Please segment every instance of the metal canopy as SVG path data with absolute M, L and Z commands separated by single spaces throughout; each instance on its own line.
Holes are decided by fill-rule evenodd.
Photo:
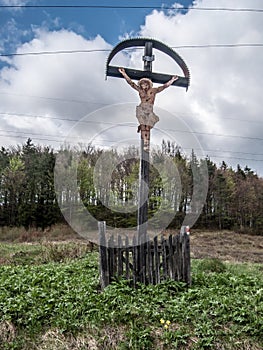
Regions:
M 137 47 L 145 47 L 145 52 L 149 52 L 146 47 L 150 44 L 151 48 L 156 49 L 168 55 L 178 64 L 182 71 L 184 76 L 180 76 L 172 85 L 182 87 L 188 89 L 190 82 L 190 75 L 189 70 L 186 64 L 182 58 L 172 49 L 166 45 L 161 42 L 154 39 L 146 38 L 135 38 L 125 40 L 116 45 L 111 52 L 107 60 L 106 69 L 106 79 L 108 75 L 109 76 L 123 78 L 122 74 L 118 71 L 119 67 L 110 65 L 110 63 L 115 55 L 121 51 L 128 48 Z M 151 71 L 151 64 L 154 59 L 154 55 L 143 55 L 144 66 L 144 70 L 138 70 L 129 68 L 125 68 L 126 72 L 131 79 L 138 80 L 142 78 L 148 78 L 152 80 L 152 82 L 163 84 L 170 80 L 174 74 L 168 75 L 170 74 L 156 73 Z M 147 65 L 150 66 L 150 69 L 146 69 Z

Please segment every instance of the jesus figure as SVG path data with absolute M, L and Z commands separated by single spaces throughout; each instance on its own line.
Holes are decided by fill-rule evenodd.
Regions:
M 174 81 L 178 79 L 178 76 L 174 76 L 167 82 L 161 86 L 154 88 L 151 80 L 147 78 L 143 78 L 138 81 L 138 84 L 134 83 L 131 79 L 126 73 L 124 68 L 119 68 L 119 71 L 123 76 L 129 85 L 137 91 L 139 92 L 140 99 L 141 101 L 140 105 L 136 107 L 136 116 L 140 124 L 138 128 L 138 133 L 144 125 L 149 131 L 159 120 L 158 116 L 154 114 L 153 109 L 156 94 L 162 91 L 170 86 Z

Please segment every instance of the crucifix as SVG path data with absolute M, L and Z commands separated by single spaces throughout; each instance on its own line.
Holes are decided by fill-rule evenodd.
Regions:
M 142 131 L 141 132 L 141 137 L 144 142 L 144 150 L 149 152 L 150 142 L 150 129 L 159 121 L 159 117 L 154 114 L 153 109 L 156 94 L 162 91 L 166 88 L 170 86 L 174 81 L 178 79 L 178 76 L 174 76 L 167 82 L 161 86 L 156 88 L 153 85 L 151 80 L 147 78 L 143 78 L 139 80 L 138 84 L 134 83 L 131 79 L 126 73 L 124 68 L 119 68 L 119 71 L 123 76 L 129 85 L 133 88 L 139 92 L 140 99 L 141 101 L 140 105 L 136 107 L 136 116 L 139 122 L 138 132 Z
M 137 131 L 141 133 L 140 166 L 139 189 L 139 197 L 137 223 L 138 241 L 145 242 L 147 232 L 148 210 L 149 179 L 150 145 L 150 131 L 159 120 L 159 117 L 155 114 L 153 110 L 156 94 L 162 91 L 172 85 L 188 88 L 190 79 L 189 71 L 186 65 L 180 56 L 170 48 L 161 42 L 152 39 L 140 38 L 135 39 L 128 39 L 118 44 L 112 51 L 109 56 L 107 61 L 106 76 L 120 77 L 124 78 L 131 87 L 138 91 L 141 102 L 136 108 L 136 114 L 139 124 Z M 144 56 L 142 57 L 144 64 L 144 69 L 143 71 L 120 67 L 111 66 L 110 62 L 117 53 L 129 47 L 137 47 L 144 46 Z M 152 62 L 154 61 L 153 48 L 161 51 L 170 56 L 180 67 L 183 71 L 184 77 L 177 76 L 152 72 Z M 153 87 L 153 81 L 162 85 L 158 87 Z M 137 85 L 132 79 L 139 80 Z
M 139 80 L 138 84 L 134 83 L 126 73 L 124 68 L 119 68 L 119 71 L 130 86 L 139 92 L 141 103 L 136 108 L 136 114 L 139 124 L 137 132 L 141 133 L 140 165 L 139 194 L 138 216 L 137 223 L 138 237 L 143 241 L 145 241 L 147 231 L 148 211 L 149 178 L 149 168 L 150 136 L 150 131 L 159 120 L 159 118 L 153 111 L 153 107 L 156 94 L 169 87 L 179 77 L 174 76 L 167 82 L 161 86 L 156 88 L 153 85 L 151 80 L 147 78 L 143 78 Z

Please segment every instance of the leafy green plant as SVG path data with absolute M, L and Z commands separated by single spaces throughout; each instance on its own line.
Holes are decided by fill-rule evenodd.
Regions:
M 113 283 L 102 291 L 99 284 L 98 253 L 92 252 L 79 259 L 35 265 L 0 266 L 0 327 L 5 337 L 1 339 L 4 344 L 1 348 L 23 350 L 36 348 L 46 350 L 42 338 L 46 333 L 58 337 L 58 342 L 71 342 L 76 349 L 88 347 L 91 342 L 95 342 L 98 348 L 114 350 L 121 349 L 218 349 L 216 348 L 236 350 L 241 340 L 250 346 L 250 349 L 257 350 L 263 347 L 262 339 L 263 329 L 263 282 L 261 265 L 245 265 L 236 267 L 225 263 L 225 271 L 208 273 L 200 268 L 202 261 L 193 261 L 192 272 L 192 287 L 187 289 L 182 282 L 167 281 L 154 286 L 139 284 L 137 289 L 132 288 L 128 281 L 120 280 Z
M 218 259 L 214 258 L 208 258 L 201 260 L 198 264 L 198 268 L 199 272 L 203 272 L 210 273 L 208 272 L 215 273 L 221 273 L 226 271 L 226 266 L 223 262 Z
M 153 342 L 153 338 L 151 334 L 151 330 L 150 328 L 146 326 L 142 327 L 138 321 L 136 321 L 132 320 L 129 325 L 129 329 L 126 334 L 126 341 L 120 345 L 120 349 L 124 350 L 125 349 L 135 349 L 137 350 L 152 349 Z
M 182 326 L 177 329 L 172 329 L 173 325 L 170 326 L 172 327 L 168 327 L 166 331 L 165 331 L 163 335 L 164 343 L 167 346 L 165 347 L 171 348 L 172 346 L 176 349 L 180 348 L 181 346 L 185 346 L 188 344 L 190 335 L 189 329 L 186 328 L 188 327 Z
M 79 258 L 83 258 L 86 254 L 92 250 L 92 248 L 90 244 L 84 243 L 76 243 L 72 242 L 68 243 L 47 242 L 43 242 L 42 245 L 42 254 L 41 258 L 42 262 L 60 262 L 67 261 L 73 259 Z

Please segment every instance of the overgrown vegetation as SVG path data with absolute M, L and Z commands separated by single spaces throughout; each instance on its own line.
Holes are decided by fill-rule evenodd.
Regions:
M 95 188 L 93 181 L 93 174 L 97 160 L 107 151 L 90 146 L 78 152 L 77 178 L 78 182 L 77 192 L 72 191 L 71 185 L 73 173 L 76 169 L 76 163 L 74 157 L 76 150 L 65 149 L 55 152 L 51 148 L 36 146 L 30 139 L 23 145 L 9 150 L 4 148 L 0 149 L 0 226 L 23 226 L 27 229 L 38 227 L 43 230 L 51 225 L 64 222 L 60 209 L 71 210 L 71 204 L 81 201 L 97 220 L 104 220 L 112 227 L 132 227 L 136 226 L 137 213 L 120 210 L 128 202 L 136 208 L 137 204 L 136 192 L 133 187 L 138 178 L 139 166 L 136 156 L 136 150 L 130 149 L 123 151 L 126 161 L 121 161 L 123 155 L 108 151 L 107 157 L 113 156 L 120 157 L 120 162 L 112 174 L 110 185 L 101 192 Z M 263 226 L 262 214 L 263 208 L 263 179 L 247 166 L 243 170 L 239 165 L 236 170 L 230 167 L 223 161 L 220 168 L 209 159 L 198 160 L 193 152 L 191 159 L 187 158 L 176 145 L 164 140 L 159 150 L 153 150 L 153 155 L 157 160 L 166 157 L 173 161 L 179 173 L 181 186 L 180 197 L 177 192 L 176 177 L 169 189 L 172 200 L 167 210 L 172 210 L 176 214 L 169 228 L 179 228 L 191 202 L 193 187 L 193 169 L 198 169 L 205 164 L 208 168 L 209 184 L 208 192 L 204 208 L 195 227 L 207 228 L 234 229 L 261 233 Z M 151 167 L 150 178 L 149 217 L 158 210 L 160 202 L 165 195 L 162 182 L 156 171 Z M 57 197 L 54 188 L 54 171 L 55 161 L 57 156 L 63 157 L 68 161 L 62 165 L 65 173 L 65 178 L 57 189 Z M 108 209 L 112 204 L 116 211 Z
M 61 350 L 100 349 L 119 350 L 126 349 L 261 349 L 263 345 L 262 339 L 263 329 L 263 274 L 262 265 L 241 264 L 235 265 L 226 264 L 216 259 L 209 259 L 193 261 L 193 284 L 188 290 L 182 282 L 167 281 L 155 286 L 138 285 L 137 290 L 130 288 L 126 280 L 116 281 L 101 292 L 98 273 L 98 252 L 87 252 L 75 258 L 64 251 L 64 257 L 60 263 L 56 263 L 58 255 L 50 255 L 43 265 L 35 260 L 30 262 L 21 260 L 21 264 L 0 265 L 0 342 L 2 350 L 17 349 Z
M 216 259 L 193 260 L 193 284 L 188 290 L 182 282 L 168 281 L 156 286 L 139 285 L 134 291 L 125 280 L 118 280 L 102 291 L 99 284 L 98 267 L 98 254 L 93 243 L 84 243 L 67 225 L 62 228 L 56 224 L 65 222 L 60 211 L 63 200 L 68 204 L 81 200 L 95 217 L 117 227 L 134 226 L 136 222 L 136 213 L 113 213 L 103 205 L 91 179 L 97 159 L 104 151 L 90 147 L 82 151 L 78 166 L 78 193 L 70 192 L 70 183 L 63 183 L 56 198 L 54 188 L 54 167 L 56 155 L 52 149 L 37 147 L 29 140 L 24 146 L 10 150 L 2 148 L 0 152 L 0 242 L 0 304 L 0 350 L 73 350 L 96 349 L 122 350 L 129 349 L 207 349 L 234 350 L 245 349 L 258 350 L 263 348 L 263 265 L 251 264 L 228 264 Z M 180 201 L 170 204 L 178 211 L 170 227 L 179 227 L 192 195 L 192 167 L 198 167 L 205 162 L 208 168 L 209 184 L 207 199 L 196 227 L 238 228 L 244 230 L 253 230 L 259 234 L 262 232 L 263 180 L 247 167 L 234 170 L 223 163 L 219 168 L 208 159 L 198 161 L 193 153 L 191 160 L 187 159 L 176 146 L 168 142 L 163 142 L 162 147 L 155 156 L 170 155 L 180 174 L 182 188 Z M 138 161 L 128 157 L 129 161 L 120 163 L 113 173 L 111 186 L 104 194 L 106 200 L 113 200 L 117 207 L 128 201 L 136 201 L 132 185 L 138 174 Z M 158 209 L 163 188 L 158 174 L 151 172 L 150 184 L 149 216 Z M 67 170 L 69 175 L 75 166 L 70 160 L 74 150 L 61 150 L 57 154 L 68 154 Z M 193 257 L 211 256 L 197 246 L 193 251 Z M 211 254 L 217 249 L 217 256 L 229 256 L 230 250 L 225 249 L 225 254 L 219 254 L 220 249 L 210 247 Z M 258 244 L 253 252 L 260 258 L 262 245 Z M 243 256 L 243 251 L 234 256 Z M 71 176 L 64 179 L 70 182 Z M 206 244 L 210 244 L 207 235 Z

